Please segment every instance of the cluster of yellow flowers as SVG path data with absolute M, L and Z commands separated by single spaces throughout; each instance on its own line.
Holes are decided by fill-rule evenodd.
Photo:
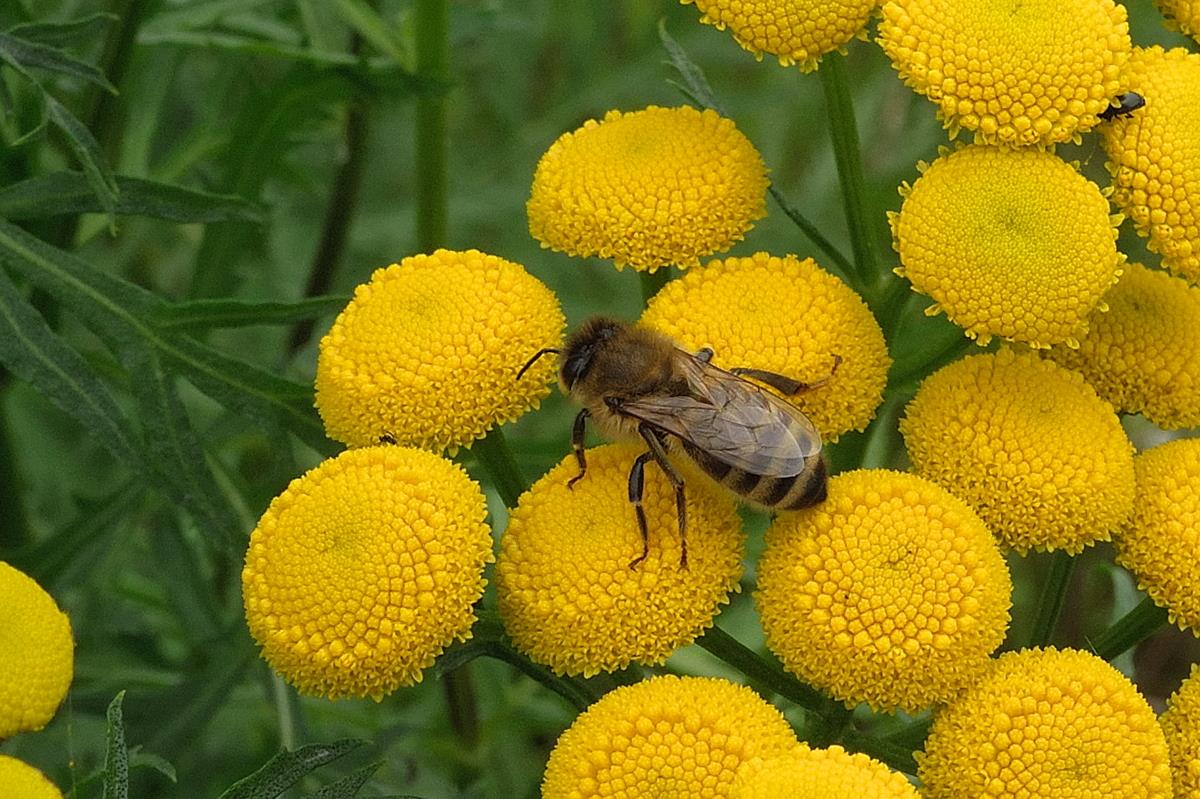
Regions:
M 74 643 L 69 620 L 49 594 L 30 577 L 7 563 L 0 562 L 0 669 L 0 742 L 20 732 L 41 730 L 55 714 L 65 697 L 73 676 L 74 664 Z M 0 755 L 0 795 L 33 799 L 62 799 L 59 789 L 36 768 L 12 757 Z

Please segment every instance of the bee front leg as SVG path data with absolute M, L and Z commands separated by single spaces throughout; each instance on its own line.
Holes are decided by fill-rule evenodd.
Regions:
M 628 491 L 629 500 L 634 506 L 642 541 L 642 551 L 639 557 L 630 562 L 629 569 L 635 569 L 648 555 L 648 526 L 642 503 L 644 491 L 644 466 L 650 459 L 654 457 L 652 452 L 647 452 L 640 455 L 634 462 L 629 474 Z
M 569 480 L 567 485 L 570 490 L 575 483 L 584 477 L 587 469 L 584 444 L 586 420 L 590 414 L 589 410 L 585 408 L 576 415 L 573 426 L 572 437 L 572 447 L 579 469 L 579 474 Z
M 678 525 L 681 549 L 680 566 L 686 568 L 687 562 L 686 529 L 687 525 L 686 504 L 684 481 L 670 462 L 659 432 L 646 423 L 640 423 L 639 428 L 640 433 L 649 446 L 651 454 L 674 488 L 677 508 Z

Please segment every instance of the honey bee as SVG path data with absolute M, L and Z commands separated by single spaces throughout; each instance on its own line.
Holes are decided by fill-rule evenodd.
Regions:
M 681 452 L 715 480 L 748 501 L 769 509 L 792 510 L 817 504 L 826 498 L 826 473 L 818 430 L 798 408 L 745 378 L 756 380 L 790 396 L 826 384 L 842 360 L 836 356 L 829 376 L 809 385 L 775 373 L 751 368 L 720 369 L 712 364 L 712 348 L 689 353 L 660 332 L 605 317 L 594 317 L 583 323 L 562 348 L 541 349 L 519 370 L 518 379 L 544 354 L 561 354 L 558 378 L 562 391 L 583 406 L 573 424 L 572 445 L 580 472 L 567 483 L 569 487 L 584 477 L 587 468 L 584 446 L 585 425 L 590 417 L 609 438 L 641 438 L 649 448 L 634 461 L 629 475 L 628 498 L 633 504 L 642 541 L 642 553 L 629 564 L 634 569 L 648 556 L 647 520 L 642 505 L 645 465 L 653 459 L 675 490 L 681 548 L 680 566 L 687 566 L 685 489 L 683 478 L 668 459 L 668 452 Z

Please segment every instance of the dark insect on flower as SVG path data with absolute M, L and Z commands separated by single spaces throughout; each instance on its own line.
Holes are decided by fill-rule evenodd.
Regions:
M 1117 104 L 1110 106 L 1097 115 L 1101 120 L 1110 121 L 1120 117 L 1129 115 L 1146 104 L 1145 97 L 1135 92 L 1125 92 L 1115 98 Z
M 682 452 L 712 478 L 752 503 L 775 509 L 798 509 L 822 502 L 826 495 L 826 473 L 818 431 L 798 408 L 745 378 L 757 380 L 789 396 L 824 385 L 830 377 L 808 384 L 774 373 L 751 368 L 720 369 L 711 363 L 713 350 L 706 348 L 693 354 L 678 347 L 670 338 L 653 330 L 603 317 L 592 317 L 571 336 L 563 349 L 542 349 L 518 372 L 518 379 L 539 358 L 548 353 L 561 354 L 559 377 L 561 389 L 583 406 L 573 424 L 572 446 L 581 472 L 567 483 L 571 485 L 585 476 L 584 436 L 586 420 L 591 417 L 608 436 L 622 438 L 640 437 L 649 447 L 631 466 L 628 495 L 636 514 L 643 545 L 641 554 L 629 564 L 636 568 L 648 555 L 647 522 L 642 506 L 645 464 L 652 460 L 661 468 L 675 490 L 681 547 L 681 567 L 687 564 L 684 480 L 668 459 L 668 451 Z M 836 355 L 831 376 L 842 359 Z

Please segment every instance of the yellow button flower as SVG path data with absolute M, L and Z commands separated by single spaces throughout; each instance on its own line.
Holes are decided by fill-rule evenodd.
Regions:
M 1110 217 L 1108 203 L 1098 187 L 1053 154 L 1034 149 L 1013 150 L 975 145 L 944 153 L 931 165 L 920 164 L 923 173 L 913 185 L 900 187 L 904 200 L 900 213 L 889 214 L 902 268 L 896 271 L 909 279 L 917 292 L 930 295 L 936 302 L 926 313 L 946 312 L 948 318 L 983 345 L 995 335 L 1039 347 L 1060 343 L 1074 346 L 1089 314 L 1116 281 L 1124 258 L 1116 249 L 1114 219 Z
M 449 642 L 468 638 L 474 619 L 473 604 L 484 592 L 483 568 L 493 558 L 483 493 L 460 467 L 432 453 L 396 446 L 381 446 L 347 451 L 297 478 L 271 504 L 252 533 L 241 579 L 247 623 L 269 664 L 302 693 L 332 698 L 370 696 L 377 700 L 401 685 L 413 685 Z
M 574 132 L 564 134 L 549 148 L 537 165 L 527 209 L 530 232 L 544 247 L 578 256 L 612 259 L 618 268 L 627 266 L 650 272 L 669 264 L 684 268 L 697 265 L 699 257 L 730 248 L 765 214 L 766 168 L 755 147 L 730 122 L 711 110 L 699 111 L 691 107 L 663 108 L 652 106 L 636 112 L 609 111 L 601 122 L 590 120 Z
M 914 475 L 882 470 L 859 470 L 838 475 L 829 480 L 829 499 L 812 509 L 780 515 L 767 532 L 765 550 L 758 565 L 757 603 L 768 646 L 792 673 L 850 705 L 865 701 L 875 708 L 915 710 L 949 700 L 985 669 L 989 654 L 1002 642 L 1008 625 L 1012 586 L 1006 565 L 990 533 L 970 507 L 941 488 Z
M 1194 799 L 1200 795 L 1200 665 L 1194 665 L 1190 675 L 1168 701 L 1166 710 L 1159 719 L 1163 729 L 1170 754 L 1174 785 L 1174 795 L 1179 799 Z
M 850 754 L 838 745 L 825 749 L 811 749 L 802 743 L 786 754 L 766 759 L 757 758 L 740 766 L 729 799 L 798 799 L 810 797 L 814 799 L 920 799 L 919 794 L 903 775 L 891 771 L 883 764 L 861 753 Z
M 891 363 L 882 331 L 862 299 L 837 278 L 821 269 L 811 258 L 777 257 L 761 252 L 752 256 L 714 261 L 667 284 L 649 303 L 641 321 L 673 338 L 685 349 L 695 350 L 707 346 L 715 350 L 713 362 L 723 368 L 750 367 L 771 371 L 808 383 L 830 378 L 837 355 L 842 361 L 826 385 L 789 398 L 808 415 L 827 442 L 850 430 L 863 430 L 879 406 Z
M 565 322 L 555 295 L 517 263 L 473 250 L 461 252 L 439 250 L 430 255 L 416 255 L 375 272 L 368 283 L 361 285 L 321 342 L 316 375 L 316 404 L 330 437 L 354 447 L 389 441 L 432 449 L 457 448 L 484 436 L 493 425 L 517 418 L 547 395 L 554 365 L 543 358 L 519 381 L 515 375 L 534 351 L 559 345 Z
M 1154 3 L 1165 16 L 1168 27 L 1178 30 L 1196 40 L 1200 41 L 1200 0 L 1154 0 Z
M 12 757 L 0 753 L 0 795 L 9 799 L 63 799 L 60 790 L 38 769 Z
M 1003 797 L 1009 799 L 1097 799 L 1104 796 L 1125 799 L 1170 799 L 1172 792 L 1166 745 L 1153 712 L 1131 682 L 1113 667 L 1091 653 L 1049 648 L 1006 653 L 996 661 L 985 677 L 968 689 L 964 695 L 936 714 L 923 755 L 918 752 L 919 774 L 925 785 L 925 799 L 962 799 L 966 797 Z
M 1007 350 L 964 358 L 928 376 L 909 405 L 900 426 L 915 471 L 968 502 L 1002 543 L 1023 554 L 1032 549 L 1078 552 L 1091 543 L 1108 540 L 1132 512 L 1135 489 L 1133 449 L 1112 407 L 1078 374 L 1029 353 L 1016 354 Z
M 1055 361 L 1082 373 L 1101 396 L 1123 412 L 1141 413 L 1160 427 L 1170 429 L 1200 426 L 1200 361 L 1195 354 L 1200 351 L 1200 288 L 1190 287 L 1185 280 L 1130 263 L 1116 286 L 1104 298 L 1108 311 L 1091 315 L 1088 332 L 1081 337 L 1078 350 L 1055 347 L 1048 352 Z
M 630 466 L 645 447 L 616 443 L 587 451 L 587 474 L 570 488 L 567 482 L 579 473 L 574 457 L 569 455 L 525 493 L 511 514 L 496 569 L 499 608 L 510 637 L 522 652 L 560 673 L 588 675 L 624 667 L 631 662 L 659 663 L 710 627 L 719 608 L 738 587 L 744 538 L 733 499 L 696 470 L 679 463 L 686 480 L 688 565 L 681 569 L 674 491 L 655 463 L 646 466 L 644 502 L 649 538 L 648 557 L 634 569 L 629 565 L 642 551 L 641 535 L 627 491 Z
M 783 66 L 798 65 L 801 70 L 807 72 L 815 70 L 822 55 L 842 47 L 856 36 L 864 36 L 866 23 L 879 0 L 680 0 L 684 4 L 695 4 L 702 14 L 701 21 L 722 30 L 728 28 L 738 44 L 761 60 L 764 53 L 775 55 Z
M 892 0 L 884 4 L 879 41 L 905 83 L 937 104 L 939 116 L 954 137 L 960 128 L 974 132 L 975 142 L 992 144 L 1043 145 L 1074 140 L 1097 124 L 1099 115 L 1122 90 L 1121 68 L 1130 55 L 1131 47 L 1125 8 L 1111 0 L 1025 0 L 1019 3 L 998 3 L 993 0 Z
M 52 598 L 31 578 L 7 563 L 0 562 L 0 651 L 0 741 L 18 732 L 42 729 L 54 715 L 65 696 L 73 676 L 73 640 L 69 620 Z
M 1179 48 L 1167 51 L 1158 46 L 1135 50 L 1124 72 L 1129 88 L 1146 98 L 1145 106 L 1102 127 L 1108 168 L 1113 177 L 1113 202 L 1132 219 L 1140 236 L 1149 236 L 1148 249 L 1161 254 L 1164 267 L 1195 284 L 1200 284 L 1200 202 L 1197 198 L 1200 184 L 1200 105 L 1195 101 L 1200 94 L 1200 55 Z
M 1116 535 L 1117 562 L 1134 573 L 1140 586 L 1156 604 L 1166 608 L 1172 621 L 1180 626 L 1200 631 L 1200 536 L 1200 439 L 1178 439 L 1141 452 L 1134 460 L 1137 488 L 1134 511 L 1126 526 Z
M 560 737 L 549 759 L 542 786 L 542 799 L 641 799 L 645 797 L 702 797 L 709 799 L 728 797 L 739 764 L 757 757 L 768 757 L 788 751 L 797 745 L 795 734 L 779 712 L 748 688 L 715 678 L 660 676 L 612 691 L 579 716 Z

